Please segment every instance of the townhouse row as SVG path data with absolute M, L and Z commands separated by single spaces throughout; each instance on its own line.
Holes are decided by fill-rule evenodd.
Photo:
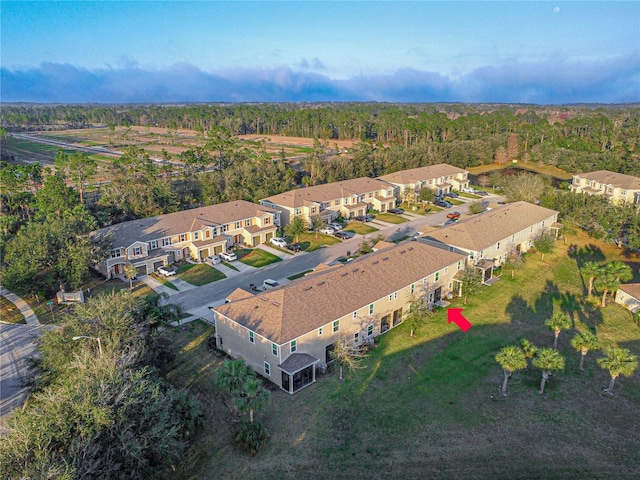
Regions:
M 612 203 L 617 205 L 640 204 L 640 178 L 633 176 L 604 170 L 599 171 L 577 174 L 573 176 L 570 188 L 571 192 L 601 196 L 608 199 Z
M 142 219 L 125 222 L 96 231 L 93 235 L 111 238 L 113 246 L 110 257 L 96 267 L 106 278 L 123 277 L 125 264 L 131 263 L 137 268 L 139 275 L 151 273 L 161 266 L 187 258 L 200 262 L 210 256 L 224 252 L 235 245 L 246 245 L 254 247 L 261 243 L 266 243 L 275 236 L 278 228 L 287 225 L 294 216 L 302 216 L 307 221 L 318 215 L 326 221 L 330 221 L 339 216 L 349 218 L 366 214 L 368 210 L 386 211 L 397 204 L 400 192 L 410 188 L 418 190 L 426 186 L 441 192 L 465 188 L 469 183 L 467 171 L 448 165 L 442 164 L 398 172 L 378 179 L 364 177 L 305 188 L 296 189 L 261 200 L 259 205 L 244 201 L 235 201 Z
M 515 202 L 469 218 L 426 234 L 414 242 L 408 241 L 396 245 L 381 241 L 377 251 L 344 264 L 319 268 L 313 273 L 274 290 L 256 294 L 239 289 L 227 298 L 228 303 L 210 309 L 214 312 L 217 346 L 231 356 L 242 359 L 254 370 L 287 392 L 292 394 L 316 381 L 317 369 L 324 370 L 324 366 L 331 361 L 331 352 L 337 339 L 342 336 L 358 345 L 369 343 L 377 336 L 402 323 L 412 301 L 420 299 L 429 307 L 446 305 L 453 296 L 462 294 L 462 280 L 465 268 L 477 268 L 483 272 L 483 282 L 491 285 L 493 268 L 503 263 L 511 252 L 526 252 L 541 233 L 557 235 L 561 227 L 557 221 L 559 212 L 524 202 Z

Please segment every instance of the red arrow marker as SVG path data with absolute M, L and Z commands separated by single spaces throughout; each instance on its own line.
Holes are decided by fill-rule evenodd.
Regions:
M 448 323 L 454 322 L 463 332 L 467 332 L 473 325 L 462 315 L 462 308 L 452 308 L 448 310 Z

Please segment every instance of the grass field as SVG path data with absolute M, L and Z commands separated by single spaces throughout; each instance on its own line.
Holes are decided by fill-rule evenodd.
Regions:
M 346 225 L 343 231 L 357 234 L 366 235 L 378 231 L 378 229 L 369 225 L 365 223 L 359 222 L 354 221 Z
M 211 266 L 204 264 L 186 264 L 178 267 L 177 276 L 181 279 L 193 285 L 199 286 L 226 278 L 226 275 Z
M 176 345 L 181 349 L 177 366 L 169 375 L 171 381 L 192 391 L 203 401 L 208 415 L 205 432 L 198 438 L 181 478 L 202 479 L 214 477 L 227 479 L 424 478 L 436 479 L 517 478 L 582 479 L 602 478 L 637 479 L 640 467 L 640 374 L 617 380 L 615 396 L 602 393 L 610 377 L 594 363 L 599 352 L 588 353 L 583 373 L 578 369 L 579 355 L 568 343 L 575 330 L 594 329 L 605 344 L 615 343 L 640 354 L 640 329 L 634 325 L 628 312 L 612 302 L 604 310 L 583 301 L 584 285 L 577 268 L 577 259 L 566 256 L 567 247 L 559 242 L 557 251 L 541 261 L 539 255 L 528 254 L 526 265 L 512 276 L 506 270 L 500 281 L 470 299 L 467 306 L 458 298 L 450 307 L 460 307 L 473 326 L 466 334 L 446 322 L 446 310 L 439 310 L 418 328 L 414 339 L 403 324 L 385 334 L 363 363 L 364 368 L 347 374 L 342 383 L 334 373 L 319 377 L 316 383 L 293 396 L 274 390 L 268 411 L 257 416 L 270 429 L 269 445 L 253 458 L 233 447 L 230 412 L 213 386 L 213 374 L 221 359 L 206 351 L 205 340 L 214 330 L 206 324 L 192 325 L 190 332 L 174 331 Z M 553 336 L 543 321 L 559 309 L 571 315 L 576 329 L 560 334 L 559 350 L 567 359 L 567 369 L 551 377 L 543 396 L 537 393 L 541 372 L 531 368 L 511 377 L 508 397 L 498 395 L 503 373 L 493 358 L 500 348 L 526 337 L 539 346 L 552 346 Z M 623 252 L 581 236 L 569 238 L 584 252 L 600 251 L 611 261 Z
M 399 224 L 407 222 L 408 220 L 398 215 L 386 213 L 382 213 L 380 214 L 376 214 L 376 220 L 378 220 L 389 223 L 395 224 Z
M 277 262 L 281 261 L 281 258 L 262 249 L 257 248 L 255 249 L 244 249 L 236 250 L 236 253 L 240 262 L 253 267 L 258 268 Z
M 314 251 L 325 246 L 328 246 L 340 243 L 340 240 L 335 237 L 328 235 L 313 232 L 309 232 L 299 236 L 299 244 L 303 251 L 310 252 Z

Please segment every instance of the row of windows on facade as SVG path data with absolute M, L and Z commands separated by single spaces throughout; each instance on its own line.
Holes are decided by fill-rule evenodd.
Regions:
M 335 333 L 339 331 L 340 325 L 340 320 L 335 320 L 332 324 L 332 332 Z M 295 352 L 297 347 L 297 340 L 290 341 L 291 354 Z M 371 315 L 375 313 L 375 303 L 371 303 L 368 307 L 368 314 Z M 252 330 L 248 332 L 250 343 L 255 343 L 255 334 Z M 278 345 L 272 342 L 272 352 L 276 357 L 278 354 Z M 372 336 L 374 326 L 372 324 L 367 327 L 367 336 Z M 389 295 L 388 300 L 391 301 L 398 298 L 398 292 L 395 292 Z M 440 272 L 436 272 L 434 275 L 434 282 L 438 282 L 440 278 Z M 415 292 L 415 283 L 410 285 L 410 293 L 412 296 Z M 319 336 L 323 335 L 324 327 L 318 327 L 318 334 Z M 433 292 L 429 292 L 429 303 L 433 302 Z M 457 270 L 462 269 L 462 262 L 458 261 L 457 266 Z M 354 311 L 352 315 L 354 319 L 358 317 L 358 311 Z M 428 276 L 423 279 L 423 284 L 428 284 Z M 444 274 L 448 273 L 448 267 L 445 267 Z M 358 338 L 358 332 L 355 335 L 356 342 Z M 450 290 L 452 286 L 451 282 L 448 286 Z
M 147 243 L 149 249 L 152 250 L 157 249 L 159 245 L 163 247 L 189 240 L 189 235 L 191 241 L 195 241 L 200 240 L 200 235 L 201 231 L 196 231 L 189 234 L 181 234 L 176 237 L 167 237 L 158 240 L 154 240 Z M 233 224 L 225 224 L 219 227 L 211 227 L 204 230 L 204 238 L 209 238 L 218 235 L 218 228 L 219 228 L 221 233 L 224 233 L 231 229 Z M 117 248 L 112 251 L 111 258 L 123 257 L 122 248 Z M 133 255 L 136 256 L 142 255 L 142 247 L 137 246 L 133 248 Z M 245 226 L 252 226 L 252 221 L 250 218 L 245 221 Z M 242 228 L 242 222 L 235 222 L 235 228 L 238 229 Z M 265 224 L 270 224 L 270 218 L 265 216 Z M 174 238 L 179 239 L 174 242 Z
M 606 187 L 606 192 L 609 193 L 613 193 L 616 187 L 611 185 L 600 184 L 600 183 L 590 180 L 587 182 L 587 186 L 598 190 L 602 189 Z M 627 190 L 625 189 L 621 189 L 620 192 L 621 195 L 627 195 Z M 574 182 L 578 184 L 579 184 L 579 181 Z

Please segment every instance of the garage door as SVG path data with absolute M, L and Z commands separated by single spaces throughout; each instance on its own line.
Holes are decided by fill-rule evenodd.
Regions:
M 140 276 L 147 275 L 147 267 L 146 265 L 142 265 L 142 266 L 137 267 L 137 275 Z

